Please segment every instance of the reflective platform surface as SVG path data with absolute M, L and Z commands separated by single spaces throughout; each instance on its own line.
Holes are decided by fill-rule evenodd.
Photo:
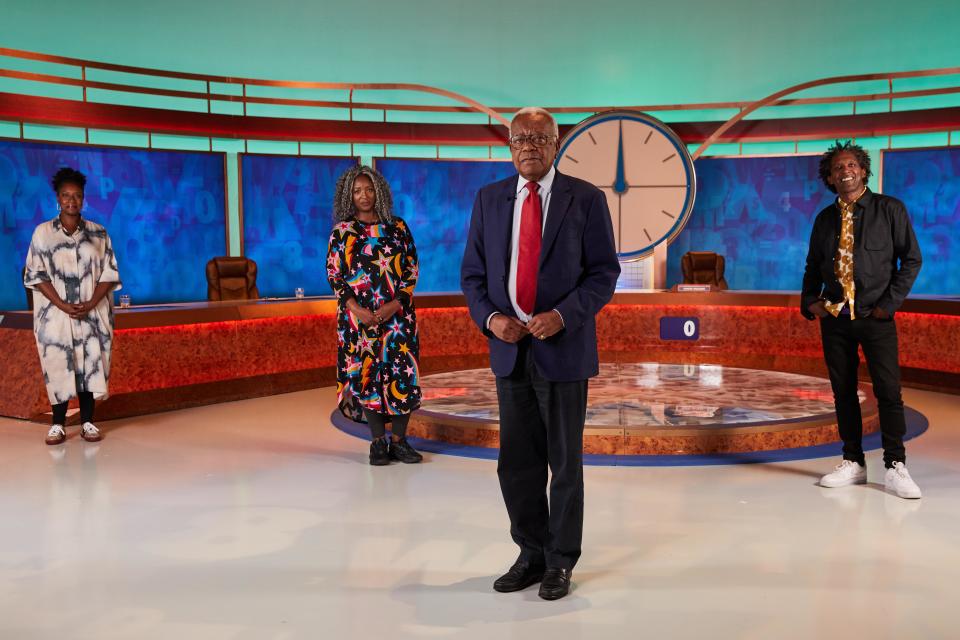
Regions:
M 609 363 L 601 365 L 600 375 L 590 380 L 583 452 L 589 455 L 624 457 L 649 456 L 702 456 L 785 451 L 792 451 L 791 458 L 816 456 L 798 454 L 798 450 L 839 442 L 830 381 L 808 375 L 706 364 L 668 364 L 650 363 Z M 499 416 L 494 377 L 487 368 L 423 376 L 424 405 L 411 422 L 411 435 L 431 442 L 494 449 L 499 446 Z M 877 407 L 868 384 L 859 391 L 864 434 L 875 433 L 879 426 Z M 334 417 L 335 424 L 350 429 Z
M 599 376 L 590 380 L 586 425 L 601 427 L 722 426 L 823 417 L 835 411 L 829 380 L 804 375 L 711 365 L 640 363 L 601 364 Z M 499 417 L 494 377 L 488 368 L 423 376 L 424 410 L 453 416 L 495 420 Z M 867 396 L 862 390 L 859 396 L 863 404 Z

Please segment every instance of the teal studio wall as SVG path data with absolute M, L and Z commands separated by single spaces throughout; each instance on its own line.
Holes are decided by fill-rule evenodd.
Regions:
M 797 83 L 830 76 L 953 66 L 960 63 L 956 34 L 960 19 L 960 2 L 879 0 L 850 3 L 773 0 L 612 0 L 574 1 L 356 0 L 349 2 L 274 0 L 267 2 L 210 0 L 124 1 L 3 0 L 0 4 L 0 46 L 143 67 L 223 75 L 290 80 L 423 83 L 458 92 L 489 105 L 539 104 L 544 106 L 665 104 L 752 100 Z M 239 140 L 214 140 L 213 149 L 228 152 L 232 248 L 239 247 L 235 154 L 244 148 Z M 947 144 L 947 134 L 858 141 L 872 149 Z M 92 143 L 146 146 L 145 134 L 91 131 Z M 714 146 L 712 153 L 793 153 L 794 144 Z M 31 138 L 83 142 L 83 132 L 32 126 L 24 133 Z M 154 135 L 155 147 L 207 149 L 209 141 Z M 507 156 L 507 149 L 442 148 L 446 157 Z M 827 88 L 807 96 L 885 90 L 886 82 Z M 960 104 L 960 96 L 901 102 L 896 109 Z M 724 119 L 727 113 L 662 112 L 662 119 Z M 291 153 L 290 143 L 250 142 L 249 151 Z M 304 145 L 304 153 L 349 154 L 344 145 Z M 434 154 L 434 149 L 388 148 L 387 156 Z M 821 152 L 827 141 L 800 142 L 799 152 Z M 382 154 L 382 146 L 354 149 L 363 159 Z M 943 78 L 898 85 L 902 89 L 937 85 Z M 0 136 L 14 135 L 15 125 L 0 123 Z M 9 68 L 29 69 L 29 63 L 10 59 Z M 850 104 L 836 106 L 837 113 L 849 113 Z M 0 89 L 10 91 L 13 81 L 4 80 Z M 573 122 L 583 116 L 573 115 L 560 121 Z
M 0 46 L 163 69 L 280 79 L 425 83 L 457 91 L 488 104 L 541 104 L 550 105 L 683 103 L 757 98 L 791 84 L 833 75 L 954 66 L 960 57 L 956 34 L 960 21 L 960 3 L 939 0 L 850 2 L 759 0 L 616 0 L 572 1 L 358 0 L 343 2 L 290 0 L 252 1 L 195 0 L 125 1 L 4 0 L 0 8 Z

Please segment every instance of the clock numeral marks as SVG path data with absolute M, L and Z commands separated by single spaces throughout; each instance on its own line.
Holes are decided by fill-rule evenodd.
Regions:
M 666 189 L 687 188 L 689 185 L 679 184 L 654 184 L 652 185 L 630 185 L 631 188 L 639 188 L 662 189 Z M 600 186 L 600 188 L 605 188 L 604 186 Z
M 570 140 L 559 158 L 570 173 L 576 175 L 581 173 L 604 192 L 604 199 L 608 202 L 617 253 L 629 259 L 648 254 L 655 244 L 665 240 L 689 215 L 693 173 L 689 164 L 690 158 L 682 142 L 668 130 L 661 130 L 657 123 L 641 117 L 612 117 L 606 115 L 595 120 L 589 118 L 578 127 L 579 147 L 573 144 L 576 138 Z M 627 181 L 626 164 L 638 162 L 636 180 L 641 184 L 632 184 Z M 656 168 L 658 154 L 662 168 Z M 595 163 L 594 154 L 603 161 Z M 643 166 L 649 167 L 650 171 L 642 171 Z M 630 192 L 634 188 L 639 190 L 636 194 Z

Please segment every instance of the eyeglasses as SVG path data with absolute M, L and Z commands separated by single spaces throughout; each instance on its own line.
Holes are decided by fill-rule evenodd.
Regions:
M 555 140 L 556 136 L 544 134 L 534 134 L 532 135 L 514 135 L 509 138 L 509 143 L 512 148 L 518 151 L 528 144 L 538 147 L 543 147 Z

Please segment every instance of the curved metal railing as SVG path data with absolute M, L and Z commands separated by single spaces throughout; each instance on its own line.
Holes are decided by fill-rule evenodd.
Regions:
M 79 68 L 81 77 L 77 78 L 0 68 L 0 77 L 5 77 L 42 83 L 82 87 L 84 102 L 88 101 L 87 89 L 99 89 L 117 92 L 202 100 L 206 101 L 208 114 L 214 101 L 238 102 L 243 105 L 243 116 L 248 104 L 266 104 L 349 109 L 351 118 L 353 109 L 447 111 L 451 107 L 393 104 L 355 103 L 352 92 L 359 90 L 384 91 L 408 91 L 439 96 L 461 103 L 455 110 L 483 113 L 492 120 L 509 127 L 509 121 L 498 112 L 462 94 L 422 84 L 408 83 L 353 83 L 270 80 L 178 72 L 99 62 L 0 47 L 1 56 L 65 65 Z M 140 76 L 205 82 L 205 91 L 186 91 L 89 80 L 86 75 L 90 69 L 131 74 Z M 247 89 L 254 86 L 290 89 L 319 90 L 345 90 L 351 93 L 348 101 L 317 100 L 251 96 L 247 95 Z M 242 91 L 241 95 L 211 92 L 211 84 L 240 85 Z
M 960 75 L 960 67 L 945 68 L 907 72 L 896 72 L 873 74 L 861 74 L 840 76 L 805 82 L 780 90 L 752 103 L 730 118 L 709 135 L 691 155 L 695 161 L 714 143 L 735 125 L 759 109 L 767 106 L 787 104 L 801 104 L 800 100 L 785 100 L 785 97 L 808 89 L 824 86 L 857 82 L 886 80 L 889 84 L 889 91 L 885 93 L 842 97 L 852 102 L 855 116 L 857 102 L 883 100 L 889 100 L 888 112 L 893 112 L 893 99 L 898 98 L 943 95 L 960 93 L 960 87 L 952 87 L 918 90 L 896 93 L 893 89 L 894 79 Z M 839 98 L 832 98 L 833 103 L 839 102 Z M 803 103 L 814 104 L 807 99 Z M 829 99 L 820 98 L 815 100 L 824 101 Z M 818 102 L 815 104 L 826 104 L 830 102 Z
M 69 86 L 80 89 L 78 100 L 98 105 L 127 105 L 131 95 L 180 100 L 175 110 L 211 114 L 220 103 L 238 104 L 241 116 L 251 115 L 248 107 L 313 107 L 339 111 L 320 115 L 298 113 L 295 119 L 302 121 L 356 121 L 356 111 L 381 111 L 383 117 L 373 121 L 368 114 L 358 121 L 384 123 L 398 126 L 407 122 L 387 121 L 390 112 L 418 112 L 422 114 L 475 113 L 487 116 L 485 126 L 493 124 L 509 125 L 504 115 L 515 112 L 519 107 L 488 106 L 461 94 L 426 85 L 407 83 L 349 83 L 269 80 L 171 71 L 100 62 L 0 47 L 0 78 L 26 82 L 31 87 Z M 956 96 L 960 107 L 960 66 L 940 69 L 840 76 L 801 83 L 776 92 L 756 101 L 715 102 L 680 104 L 566 106 L 546 108 L 557 114 L 591 114 L 615 108 L 628 108 L 658 114 L 703 111 L 733 111 L 728 119 L 714 128 L 716 121 L 685 124 L 694 132 L 687 136 L 689 142 L 701 142 L 692 156 L 699 157 L 716 141 L 736 141 L 737 125 L 766 108 L 850 105 L 849 115 L 858 115 L 858 105 L 887 101 L 886 113 L 894 113 L 895 102 L 904 100 Z M 830 96 L 794 97 L 797 93 L 814 88 L 856 82 L 885 82 L 885 90 Z M 894 88 L 894 81 L 949 76 L 958 77 L 942 87 Z M 16 69 L 3 62 L 5 57 L 67 67 L 54 73 Z M 454 104 L 411 104 L 400 101 L 404 93 L 442 98 Z M 392 92 L 399 100 L 394 102 L 356 100 L 356 92 Z M 173 80 L 199 84 L 182 88 L 150 86 Z M 764 139 L 795 140 L 788 129 L 781 135 L 775 132 Z M 315 99 L 316 91 L 339 92 L 339 97 Z M 490 144 L 490 133 L 486 137 L 478 136 L 465 144 Z M 410 144 L 438 144 L 435 139 L 421 142 L 411 138 Z M 94 70 L 104 75 L 100 79 L 88 77 Z M 255 115 L 276 115 L 262 110 Z M 97 91 L 92 100 L 87 91 Z M 815 118 L 824 114 L 804 113 Z M 157 104 L 143 108 L 161 108 Z

